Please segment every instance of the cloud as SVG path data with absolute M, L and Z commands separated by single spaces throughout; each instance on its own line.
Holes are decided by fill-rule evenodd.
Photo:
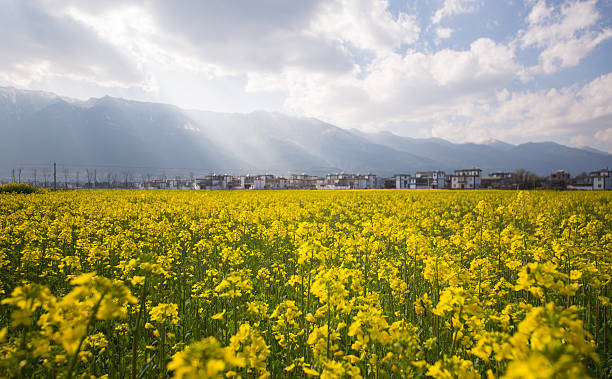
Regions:
M 598 142 L 607 144 L 608 146 L 612 145 L 612 128 L 605 128 L 607 129 L 600 130 L 596 132 L 594 136 L 595 138 Z
M 555 88 L 538 81 L 540 76 L 578 65 L 611 35 L 610 22 L 601 15 L 596 0 L 554 2 L 530 1 L 527 15 L 522 28 L 503 40 L 492 29 L 475 36 L 458 27 L 446 27 L 445 22 L 455 15 L 473 13 L 482 8 L 482 0 L 444 0 L 434 13 L 430 26 L 424 26 L 417 6 L 398 9 L 386 0 L 228 1 L 101 0 L 93 2 L 74 0 L 17 0 L 7 2 L 0 17 L 4 29 L 0 44 L 0 83 L 33 88 L 37 86 L 69 96 L 111 95 L 174 103 L 182 107 L 227 111 L 275 110 L 324 119 L 340 126 L 379 129 L 401 124 L 421 135 L 433 135 L 465 142 L 497 137 L 517 142 L 533 138 L 559 139 L 572 143 L 583 142 L 609 150 L 609 122 L 612 118 L 611 79 L 587 67 L 578 79 L 568 79 L 584 83 Z M 453 36 L 453 43 L 439 49 L 440 42 Z M 537 65 L 527 60 L 533 51 L 537 57 Z M 511 16 L 499 22 L 507 25 Z
M 514 59 L 514 52 L 505 45 L 499 44 L 488 38 L 480 38 L 472 43 L 469 50 L 463 51 L 455 51 L 447 49 L 442 50 L 434 54 L 431 61 L 433 77 L 439 85 L 446 85 L 450 83 L 459 83 L 484 84 L 486 89 L 486 84 L 492 82 L 498 84 L 499 80 L 504 81 L 514 77 L 519 68 Z
M 395 55 L 377 61 L 368 67 L 366 79 L 360 80 L 348 76 L 323 86 L 324 79 L 303 78 L 301 85 L 293 85 L 287 104 L 289 108 L 296 108 L 307 114 L 315 114 L 332 122 L 345 121 L 339 125 L 350 125 L 369 130 L 379 130 L 398 123 L 410 124 L 422 134 L 461 142 L 471 142 L 494 138 L 516 143 L 532 140 L 539 141 L 552 140 L 576 146 L 588 145 L 607 151 L 612 151 L 611 127 L 612 117 L 612 73 L 600 76 L 581 86 L 576 85 L 535 91 L 510 91 L 505 88 L 498 90 L 504 82 L 508 83 L 516 67 L 512 60 L 494 65 L 482 56 L 483 50 L 495 57 L 501 55 L 486 41 L 481 41 L 465 51 L 449 51 L 450 54 L 428 55 L 416 52 L 405 56 Z M 472 65 L 477 68 L 474 72 L 459 70 L 448 76 L 436 77 L 435 61 L 441 68 L 450 56 L 453 61 L 464 60 L 466 66 Z M 497 72 L 489 67 L 498 67 Z
M 572 138 L 571 136 L 570 141 L 572 145 L 578 147 L 582 147 L 589 146 L 592 142 L 592 137 L 584 135 L 578 135 L 573 137 Z
M 436 28 L 436 34 L 439 39 L 446 39 L 450 38 L 453 32 L 453 29 L 449 28 L 445 28 L 439 27 L 440 28 Z
M 159 31 L 157 41 L 175 54 L 186 54 L 205 62 L 215 64 L 226 72 L 255 74 L 280 72 L 297 69 L 305 71 L 326 72 L 337 74 L 352 71 L 355 59 L 349 49 L 365 50 L 377 54 L 387 52 L 418 40 L 420 31 L 414 15 L 401 12 L 395 17 L 388 11 L 388 0 L 343 0 L 288 2 L 283 0 L 247 1 L 230 2 L 222 0 L 181 2 L 181 6 L 164 1 L 149 1 L 148 10 L 156 21 Z
M 132 51 L 142 50 L 144 46 L 160 57 L 165 57 L 177 63 L 203 67 L 217 75 L 232 75 L 274 73 L 297 69 L 309 71 L 337 73 L 352 70 L 355 58 L 348 49 L 366 50 L 376 54 L 391 51 L 418 40 L 420 31 L 414 15 L 401 12 L 395 17 L 388 9 L 388 0 L 346 0 L 291 2 L 281 0 L 247 1 L 232 1 L 214 0 L 203 2 L 194 0 L 182 2 L 178 5 L 167 1 L 127 2 L 118 10 L 112 1 L 102 2 L 92 7 L 80 2 L 64 0 L 64 6 L 71 10 L 69 14 L 94 29 L 102 36 L 116 43 L 131 42 L 126 48 Z M 146 28 L 132 27 L 134 20 L 149 20 Z M 127 15 L 129 21 L 112 23 L 113 15 Z M 138 8 L 140 14 L 130 18 L 126 9 L 133 11 Z
M 511 93 L 506 90 L 495 100 L 456 108 L 452 114 L 455 118 L 465 120 L 464 124 L 455 128 L 455 134 L 464 136 L 464 140 L 474 141 L 484 136 L 519 142 L 526 140 L 546 140 L 555 139 L 575 144 L 579 141 L 582 146 L 588 141 L 595 146 L 612 152 L 612 141 L 608 139 L 605 131 L 612 120 L 612 72 L 598 77 L 582 86 L 572 85 L 556 89 L 533 91 L 519 91 Z M 576 135 L 583 136 L 576 139 Z
M 530 13 L 527 18 L 528 24 L 532 25 L 536 25 L 550 18 L 552 14 L 552 8 L 547 7 L 545 0 L 538 0 L 532 8 Z
M 0 14 L 0 22 L 3 26 L 0 41 L 0 78 L 18 85 L 26 86 L 32 81 L 44 77 L 54 76 L 94 82 L 103 86 L 138 86 L 146 84 L 146 75 L 135 66 L 131 57 L 99 37 L 96 33 L 69 17 L 52 9 L 42 7 L 35 1 L 4 2 L 3 10 Z
M 528 25 L 527 29 L 519 32 L 519 44 L 522 49 L 535 48 L 540 50 L 538 65 L 530 68 L 531 73 L 538 74 L 542 73 L 547 74 L 553 73 L 565 68 L 575 66 L 599 44 L 612 36 L 612 28 L 598 28 L 597 24 L 600 18 L 597 8 L 597 0 L 564 2 L 560 7 L 547 7 L 545 0 L 540 0 L 532 8 L 526 19 Z
M 405 44 L 413 44 L 418 40 L 420 31 L 415 16 L 401 11 L 395 18 L 388 9 L 389 2 L 385 0 L 337 0 L 325 2 L 310 28 L 315 33 L 322 34 L 328 38 L 350 44 L 356 48 L 378 52 L 387 52 L 400 47 Z
M 251 1 L 231 1 L 216 0 L 203 2 L 194 0 L 182 2 L 180 6 L 172 2 L 154 1 L 148 3 L 148 11 L 155 20 L 159 29 L 157 43 L 164 49 L 176 54 L 194 57 L 200 61 L 213 64 L 225 72 L 240 73 L 252 71 L 267 72 L 277 72 L 287 68 L 302 68 L 322 71 L 337 72 L 352 69 L 352 60 L 344 47 L 335 41 L 310 31 L 310 25 L 318 14 L 321 5 L 320 1 L 290 2 L 277 0 Z
M 432 18 L 432 24 L 438 24 L 445 18 L 452 17 L 453 15 L 471 13 L 475 12 L 482 4 L 481 0 L 445 0 L 441 8 L 437 9 Z
M 515 76 L 520 67 L 515 61 L 512 49 L 484 38 L 474 41 L 467 50 L 446 49 L 430 54 L 410 50 L 403 54 L 392 53 L 376 58 L 356 75 L 347 74 L 337 77 L 298 75 L 287 78 L 289 96 L 286 101 L 287 108 L 299 113 L 317 116 L 342 125 L 369 127 L 379 126 L 394 121 L 429 121 L 446 108 L 490 96 L 494 89 L 510 82 Z

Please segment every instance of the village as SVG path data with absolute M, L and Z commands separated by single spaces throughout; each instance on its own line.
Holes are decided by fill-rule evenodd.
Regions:
M 66 189 L 138 189 L 219 190 L 343 190 L 366 189 L 405 189 L 409 190 L 426 189 L 476 190 L 483 189 L 515 190 L 520 189 L 589 190 L 612 190 L 612 171 L 607 168 L 577 175 L 573 177 L 565 170 L 558 170 L 543 178 L 521 168 L 513 172 L 495 171 L 485 175 L 481 169 L 473 167 L 469 169 L 459 169 L 450 174 L 441 170 L 427 171 L 418 171 L 413 174 L 405 173 L 396 174 L 391 177 L 382 177 L 375 174 L 330 173 L 324 177 L 302 173 L 291 174 L 286 177 L 269 174 L 253 175 L 249 174 L 237 175 L 212 173 L 201 177 L 191 174 L 187 177 L 178 175 L 170 177 L 165 174 L 157 175 L 135 175 L 124 172 L 122 176 L 110 171 L 102 172 L 98 175 L 97 170 L 87 170 L 87 177 L 80 177 L 79 171 L 69 173 L 65 169 L 63 175 L 46 174 L 37 179 L 36 175 L 21 179 L 21 170 L 13 170 L 12 178 L 0 180 L 0 184 L 9 182 L 26 183 L 41 188 Z
M 516 178 L 517 173 L 501 172 L 492 172 L 485 176 L 479 168 L 454 170 L 453 174 L 448 174 L 441 170 L 417 172 L 413 174 L 396 174 L 392 177 L 380 177 L 374 174 L 331 173 L 323 177 L 303 173 L 299 174 L 292 174 L 288 177 L 278 176 L 270 174 L 233 176 L 228 174 L 211 174 L 201 178 L 184 179 L 180 178 L 168 179 L 155 179 L 138 183 L 135 188 L 148 189 L 185 189 L 208 190 L 337 190 L 360 189 L 441 189 L 463 190 L 482 189 L 536 189 L 541 188 L 575 190 L 612 190 L 612 171 L 605 169 L 582 174 L 572 178 L 569 173 L 562 170 L 551 173 L 548 177 L 540 178 L 533 175 L 530 177 Z

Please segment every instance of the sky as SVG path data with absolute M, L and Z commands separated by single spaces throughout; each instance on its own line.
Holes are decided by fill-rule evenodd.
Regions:
M 572 146 L 588 146 L 612 153 L 612 0 L 299 0 L 190 0 L 176 1 L 154 0 L 0 0 L 0 86 L 49 91 L 68 97 L 83 99 L 108 95 L 130 99 L 168 103 L 184 108 L 226 112 L 274 111 L 302 117 L 314 117 L 344 128 L 355 128 L 368 132 L 389 131 L 404 136 L 424 138 L 439 137 L 455 142 L 480 142 L 496 139 L 516 144 L 531 141 L 553 141 Z

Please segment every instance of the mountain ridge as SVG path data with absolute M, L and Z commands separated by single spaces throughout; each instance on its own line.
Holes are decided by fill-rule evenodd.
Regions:
M 513 171 L 521 167 L 543 176 L 560 168 L 575 174 L 612 166 L 612 155 L 590 148 L 582 149 L 565 146 L 554 142 L 531 142 L 515 145 L 497 140 L 490 140 L 483 143 L 455 143 L 439 138 L 422 139 L 399 136 L 390 132 L 369 133 L 353 129 L 345 129 L 311 117 L 294 117 L 276 112 L 227 113 L 182 109 L 171 104 L 144 102 L 107 96 L 85 100 L 72 99 L 49 92 L 0 87 L 0 157 L 5 175 L 9 168 L 43 162 L 63 162 L 67 165 L 96 166 L 197 168 L 202 171 L 226 172 L 235 174 L 268 172 L 283 175 L 300 172 L 323 175 L 329 172 L 370 172 L 384 176 L 400 173 L 439 169 L 447 171 L 476 166 L 486 171 Z

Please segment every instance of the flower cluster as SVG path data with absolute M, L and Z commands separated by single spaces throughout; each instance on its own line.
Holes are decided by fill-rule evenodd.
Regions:
M 328 378 L 405 377 L 462 378 L 609 377 L 612 252 L 612 195 L 608 192 L 382 191 L 216 191 L 81 191 L 47 192 L 25 197 L 6 193 L 0 200 L 0 377 L 175 377 L 179 378 L 314 377 Z

